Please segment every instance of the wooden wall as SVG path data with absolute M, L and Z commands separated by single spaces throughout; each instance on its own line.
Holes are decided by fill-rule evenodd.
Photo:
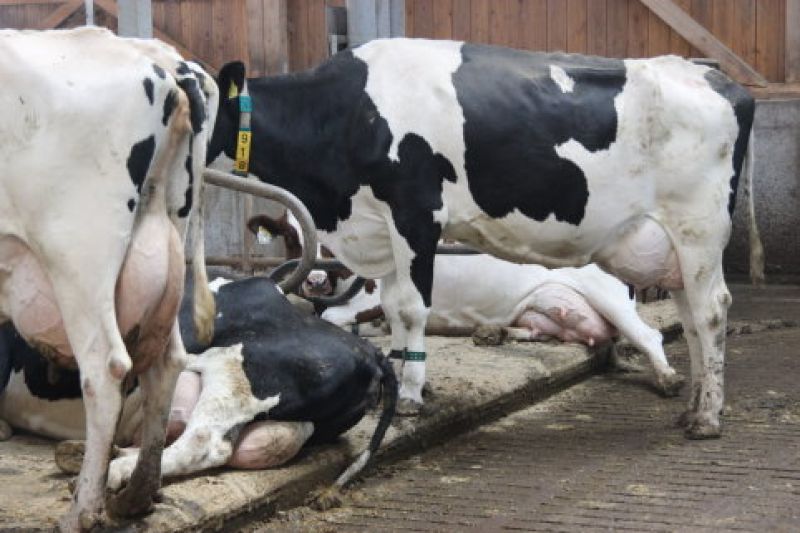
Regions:
M 406 0 L 406 32 L 407 36 L 463 40 L 535 50 L 578 52 L 616 57 L 646 57 L 669 53 L 695 57 L 703 56 L 638 0 Z M 786 35 L 786 0 L 673 0 L 684 10 L 771 82 L 784 82 L 784 58 Z
M 637 0 L 406 0 L 406 32 L 408 36 L 465 40 L 538 50 L 559 50 L 620 57 L 642 57 L 668 53 L 690 56 L 703 56 Z M 259 75 L 308 68 L 328 57 L 326 26 L 326 5 L 344 6 L 346 0 L 152 0 L 154 25 L 161 35 L 176 42 L 213 69 L 232 59 L 244 59 L 253 75 Z M 683 9 L 771 82 L 786 82 L 786 66 L 796 62 L 800 73 L 800 52 L 787 58 L 787 42 L 800 38 L 786 35 L 787 4 L 798 5 L 797 0 L 673 0 Z M 70 5 L 83 4 L 78 0 L 0 0 L 0 27 L 27 28 L 47 27 L 54 14 Z M 95 0 L 96 23 L 116 28 L 116 19 L 103 10 L 103 5 L 115 5 L 115 0 Z M 69 27 L 84 23 L 81 9 L 59 25 Z

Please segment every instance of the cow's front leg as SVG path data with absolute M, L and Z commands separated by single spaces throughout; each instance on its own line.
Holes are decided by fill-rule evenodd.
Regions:
M 689 256 L 682 264 L 685 273 L 690 275 L 684 276 L 685 290 L 672 292 L 680 313 L 690 352 L 692 380 L 691 392 L 687 411 L 681 418 L 688 438 L 699 439 L 719 437 L 721 432 L 719 418 L 724 406 L 724 355 L 726 335 L 727 310 L 731 302 L 731 297 L 723 278 L 721 262 L 712 267 L 694 263 Z
M 138 377 L 143 397 L 143 413 L 141 451 L 137 456 L 130 456 L 113 460 L 109 468 L 108 486 L 115 490 L 127 482 L 124 489 L 109 499 L 107 511 L 112 515 L 126 517 L 138 515 L 148 511 L 152 505 L 153 495 L 160 489 L 161 469 L 161 457 L 166 438 L 166 427 L 170 406 L 178 376 L 184 366 L 186 356 L 176 319 L 171 331 L 167 348 L 163 357 L 157 357 L 149 369 Z
M 418 414 L 423 404 L 422 393 L 426 376 L 426 354 L 424 340 L 424 330 L 429 311 L 422 296 L 409 276 L 392 275 L 382 278 L 381 302 L 386 316 L 390 323 L 392 334 L 391 350 L 396 354 L 403 354 L 403 368 L 396 413 L 407 416 Z

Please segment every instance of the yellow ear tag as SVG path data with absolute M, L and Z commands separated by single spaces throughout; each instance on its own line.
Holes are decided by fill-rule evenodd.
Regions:
M 228 98 L 231 99 L 238 97 L 239 93 L 238 88 L 235 83 L 231 82 L 228 93 Z
M 259 244 L 265 245 L 270 243 L 273 237 L 271 233 L 264 226 L 260 226 L 258 230 L 257 236 L 257 240 Z

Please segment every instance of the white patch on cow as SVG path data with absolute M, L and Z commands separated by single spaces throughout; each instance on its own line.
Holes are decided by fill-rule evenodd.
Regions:
M 464 142 L 462 133 L 464 121 L 462 109 L 458 103 L 452 76 L 462 63 L 461 42 L 414 39 L 401 39 L 385 40 L 377 39 L 354 50 L 353 54 L 367 63 L 368 72 L 365 90 L 375 105 L 381 117 L 385 119 L 392 134 L 392 142 L 387 156 L 394 161 L 398 161 L 398 145 L 409 132 L 419 135 L 430 144 L 434 152 L 447 154 L 456 169 L 463 167 Z M 461 161 L 452 161 L 452 155 L 461 153 Z M 436 114 L 436 120 L 430 120 L 432 109 Z
M 209 288 L 212 292 L 216 294 L 222 286 L 232 282 L 233 280 L 222 277 L 217 277 L 212 281 L 208 283 Z
M 564 69 L 556 65 L 550 65 L 550 75 L 553 80 L 564 93 L 573 93 L 575 82 L 564 70 Z
M 192 359 L 186 369 L 201 373 L 203 386 L 199 398 L 185 431 L 174 443 L 164 450 L 162 457 L 162 475 L 167 476 L 181 475 L 223 465 L 229 460 L 233 452 L 233 444 L 228 436 L 232 430 L 237 430 L 260 414 L 267 413 L 280 402 L 279 394 L 260 400 L 252 395 L 250 383 L 243 369 L 242 343 L 228 347 L 215 347 Z M 108 487 L 115 490 L 130 477 L 137 455 L 132 455 L 113 460 L 109 468 Z

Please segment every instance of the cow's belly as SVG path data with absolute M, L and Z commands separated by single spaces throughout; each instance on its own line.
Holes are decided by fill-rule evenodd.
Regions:
M 62 367 L 75 368 L 74 354 L 70 346 L 53 287 L 45 270 L 33 251 L 18 238 L 5 236 L 0 238 L 0 287 L 2 315 L 11 320 L 24 339 L 41 353 Z M 138 325 L 160 304 L 168 283 L 183 284 L 183 253 L 176 230 L 166 217 L 144 217 L 133 238 L 117 283 L 116 307 L 118 324 L 124 337 Z M 177 264 L 181 266 L 177 271 L 173 266 Z M 180 298 L 180 290 L 175 298 Z

